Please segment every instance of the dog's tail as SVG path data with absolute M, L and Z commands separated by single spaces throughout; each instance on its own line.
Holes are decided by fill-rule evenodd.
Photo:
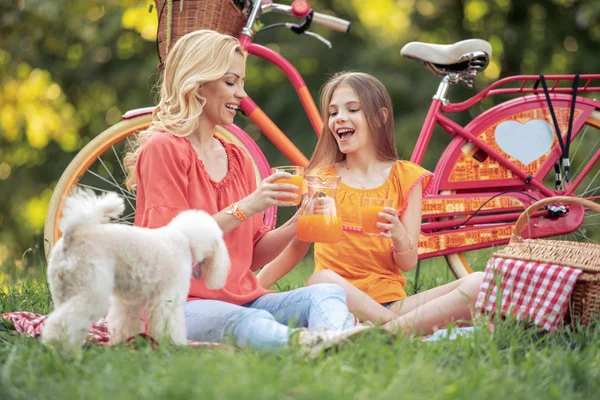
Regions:
M 76 188 L 66 200 L 63 210 L 63 214 L 59 224 L 59 228 L 63 235 L 67 235 L 71 231 L 83 226 L 106 223 L 112 218 L 118 218 L 123 212 L 125 208 L 123 199 L 116 194 L 111 192 L 101 195 L 96 195 L 93 191 Z

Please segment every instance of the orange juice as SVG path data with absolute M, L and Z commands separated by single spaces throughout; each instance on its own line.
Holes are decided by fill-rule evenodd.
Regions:
M 333 217 L 329 215 L 319 214 L 313 214 L 300 216 L 297 223 L 297 235 L 298 239 L 308 242 L 333 243 L 342 240 L 342 225 L 341 220 L 337 217 Z
M 274 182 L 277 183 L 292 184 L 298 186 L 298 190 L 288 191 L 286 190 L 285 192 L 295 193 L 299 196 L 296 198 L 278 198 L 277 200 L 289 202 L 292 202 L 297 205 L 300 203 L 302 197 L 303 181 L 303 177 L 299 175 L 293 175 L 289 178 L 279 179 Z
M 385 230 L 376 226 L 377 222 L 382 222 L 384 223 L 388 221 L 378 217 L 378 213 L 384 211 L 384 206 L 365 206 L 360 209 L 363 233 L 377 235 Z

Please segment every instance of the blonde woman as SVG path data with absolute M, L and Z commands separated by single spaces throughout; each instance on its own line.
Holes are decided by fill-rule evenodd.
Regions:
M 308 281 L 308 285 L 326 282 L 339 284 L 346 290 L 349 309 L 361 319 L 383 324 L 383 328 L 395 333 L 402 328 L 404 333 L 429 334 L 451 321 L 471 319 L 470 311 L 482 279 L 482 273 L 475 273 L 463 279 L 408 297 L 404 290 L 406 279 L 403 274 L 417 265 L 417 246 L 421 223 L 422 195 L 428 191 L 433 175 L 418 165 L 397 159 L 392 104 L 388 92 L 380 81 L 365 73 L 342 73 L 334 76 L 325 84 L 321 92 L 321 110 L 324 122 L 323 130 L 307 169 L 311 173 L 341 176 L 341 182 L 337 195 L 339 209 L 345 228 L 341 242 L 331 244 L 316 243 L 314 247 L 315 271 Z M 282 254 L 259 273 L 259 280 L 264 287 L 268 287 L 294 267 L 306 254 L 310 244 L 295 239 Z M 392 207 L 388 207 L 378 216 L 386 221 L 376 224 L 384 231 L 378 236 L 369 236 L 362 232 L 359 211 L 362 197 L 386 198 L 392 200 Z
M 159 103 L 154 111 L 152 123 L 148 130 L 141 133 L 136 148 L 126 156 L 126 164 L 130 169 L 129 184 L 137 189 L 135 225 L 152 228 L 163 226 L 184 209 L 199 209 L 209 212 L 223 230 L 232 265 L 225 287 L 220 290 L 207 290 L 203 278 L 192 279 L 185 310 L 188 340 L 221 342 L 230 337 L 238 346 L 265 349 L 286 347 L 293 342 L 315 351 L 354 336 L 365 328 L 354 326 L 354 319 L 347 309 L 344 290 L 336 284 L 321 284 L 284 293 L 277 293 L 264 289 L 258 282 L 253 272 L 270 261 L 281 252 L 295 234 L 295 218 L 272 232 L 263 224 L 263 212 L 270 206 L 289 206 L 294 195 L 281 191 L 296 189 L 294 185 L 273 183 L 277 179 L 289 176 L 283 172 L 269 176 L 257 187 L 250 158 L 243 149 L 213 136 L 215 125 L 231 125 L 240 102 L 247 96 L 244 90 L 246 55 L 235 38 L 210 31 L 203 30 L 190 33 L 179 39 L 169 52 L 164 69 Z

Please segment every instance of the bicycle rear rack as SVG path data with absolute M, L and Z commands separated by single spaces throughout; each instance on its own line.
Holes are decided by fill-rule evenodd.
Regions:
M 539 94 L 543 95 L 544 91 L 540 84 L 540 79 L 538 75 L 520 75 L 505 78 L 497 81 L 470 98 L 460 103 L 447 103 L 443 108 L 445 113 L 460 112 L 470 108 L 477 103 L 488 97 L 499 95 Z M 570 94 L 572 91 L 572 85 L 575 75 L 544 75 L 545 78 L 548 83 L 548 89 L 551 94 Z M 579 78 L 578 94 L 587 93 L 600 92 L 600 74 L 583 74 Z M 521 83 L 516 87 L 502 87 L 516 83 Z M 568 83 L 568 87 L 558 86 L 562 83 Z

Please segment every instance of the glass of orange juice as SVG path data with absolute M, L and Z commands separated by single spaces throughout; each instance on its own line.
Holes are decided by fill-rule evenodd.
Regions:
M 292 184 L 298 186 L 298 189 L 293 191 L 285 191 L 288 192 L 295 193 L 299 196 L 295 198 L 279 198 L 280 201 L 293 202 L 296 206 L 300 203 L 302 196 L 303 187 L 303 183 L 304 167 L 298 166 L 280 166 L 271 168 L 272 173 L 281 172 L 286 172 L 292 175 L 291 178 L 279 179 L 273 183 L 281 183 Z
M 385 231 L 382 229 L 377 227 L 376 223 L 381 222 L 386 223 L 387 221 L 379 217 L 377 213 L 384 212 L 384 207 L 392 207 L 392 199 L 361 197 L 361 206 L 360 211 L 362 227 L 364 233 L 370 235 L 378 235 Z

